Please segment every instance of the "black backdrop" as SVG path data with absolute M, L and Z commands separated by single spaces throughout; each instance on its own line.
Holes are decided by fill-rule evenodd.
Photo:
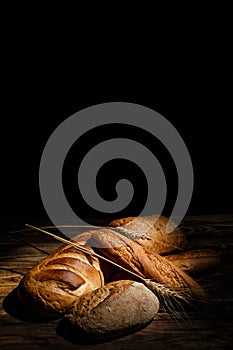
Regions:
M 7 101 L 7 108 L 4 112 L 2 134 L 2 196 L 3 218 L 13 220 L 18 219 L 28 221 L 47 217 L 40 198 L 38 179 L 38 173 L 41 154 L 47 140 L 53 131 L 61 122 L 80 109 L 99 103 L 117 101 L 122 101 L 136 103 L 152 108 L 161 114 L 173 124 L 184 140 L 190 153 L 194 168 L 195 184 L 192 200 L 188 210 L 188 214 L 207 214 L 232 213 L 231 197 L 232 193 L 232 172 L 231 168 L 232 154 L 229 96 L 228 87 L 225 86 L 221 76 L 212 75 L 212 71 L 208 72 L 191 72 L 186 76 L 185 72 L 172 75 L 171 71 L 157 81 L 156 74 L 145 78 L 134 75 L 124 81 L 118 80 L 116 76 L 100 81 L 100 77 L 91 76 L 81 81 L 78 74 L 60 80 L 58 76 L 50 76 L 41 72 L 33 72 L 32 77 L 29 72 L 23 73 L 15 70 Z M 132 215 L 133 211 L 125 214 Z M 135 206 L 135 215 L 137 210 Z
M 206 51 L 203 43 L 198 50 L 193 50 L 192 44 L 183 51 L 176 54 L 158 59 L 156 52 L 134 62 L 132 56 L 119 60 L 106 59 L 102 61 L 94 60 L 92 56 L 82 59 L 75 55 L 75 60 L 70 65 L 69 56 L 67 61 L 57 60 L 59 51 L 51 55 L 46 51 L 47 47 L 41 53 L 37 46 L 22 47 L 12 55 L 7 55 L 4 69 L 1 139 L 1 179 L 2 219 L 7 220 L 18 220 L 27 221 L 48 218 L 40 198 L 38 179 L 38 174 L 41 155 L 47 140 L 56 127 L 69 116 L 82 109 L 98 103 L 117 101 L 136 103 L 152 108 L 170 121 L 181 135 L 190 153 L 194 169 L 194 192 L 187 214 L 217 214 L 232 213 L 232 132 L 231 121 L 232 117 L 231 96 L 229 81 L 229 66 L 226 61 L 228 54 L 221 49 L 221 55 L 216 56 L 216 46 L 210 43 Z M 133 212 L 124 212 L 125 216 L 137 214 L 137 203 Z M 23 45 L 19 39 L 15 44 Z M 170 181 L 172 187 L 172 176 Z

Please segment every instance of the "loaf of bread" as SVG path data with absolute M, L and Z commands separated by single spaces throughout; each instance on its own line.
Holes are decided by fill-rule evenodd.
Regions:
M 75 300 L 80 296 L 104 285 L 104 278 L 97 258 L 87 254 L 80 252 L 70 245 L 63 245 L 55 252 L 44 259 L 32 269 L 28 271 L 21 281 L 18 287 L 18 296 L 22 303 L 32 311 L 43 316 L 57 316 L 67 311 L 72 305 Z M 92 251 L 91 247 L 84 247 L 88 250 Z
M 199 250 L 194 250 L 185 252 L 183 253 L 166 256 L 166 259 L 174 264 L 184 271 L 188 274 L 194 274 L 203 272 L 214 269 L 215 268 L 220 264 L 220 258 L 219 253 L 213 250 L 209 249 L 197 249 Z
M 85 338 L 90 341 L 92 339 L 105 339 L 122 336 L 137 330 L 149 324 L 153 319 L 159 308 L 159 303 L 157 297 L 146 287 L 141 283 L 127 280 L 110 283 L 96 290 L 86 294 L 79 298 L 74 304 L 70 312 L 65 317 L 66 326 L 62 328 L 67 330 L 67 335 L 73 342 L 77 341 L 81 341 Z
M 178 250 L 183 250 L 186 246 L 187 242 L 184 234 L 180 228 L 170 219 L 163 216 L 151 215 L 153 216 L 137 217 L 129 217 L 116 220 L 110 222 L 109 226 L 120 228 L 121 233 L 136 241 L 143 246 L 148 250 L 159 254 L 163 254 Z
M 201 286 L 194 280 L 179 268 L 163 257 L 158 254 L 149 252 L 145 248 L 135 241 L 132 241 L 126 237 L 114 231 L 105 229 L 96 232 L 87 243 L 96 247 L 100 253 L 124 267 L 142 277 L 142 278 L 151 279 L 165 286 L 179 295 L 186 300 L 205 300 L 205 293 Z

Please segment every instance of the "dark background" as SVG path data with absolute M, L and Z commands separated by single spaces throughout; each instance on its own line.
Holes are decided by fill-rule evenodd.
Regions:
M 59 124 L 68 117 L 81 109 L 97 103 L 116 101 L 122 101 L 138 103 L 156 110 L 171 122 L 176 128 L 184 140 L 190 153 L 194 169 L 195 183 L 192 201 L 187 214 L 209 214 L 232 213 L 231 197 L 232 191 L 232 172 L 231 168 L 232 154 L 230 115 L 228 89 L 214 76 L 207 72 L 205 76 L 189 72 L 188 77 L 181 74 L 178 78 L 170 75 L 164 77 L 164 85 L 156 84 L 156 76 L 152 76 L 145 80 L 135 80 L 137 85 L 132 88 L 133 82 L 120 87 L 118 91 L 105 86 L 99 86 L 97 82 L 90 80 L 86 85 L 78 83 L 68 86 L 68 82 L 57 82 L 51 78 L 44 79 L 44 84 L 38 76 L 34 76 L 34 80 L 24 75 L 24 85 L 18 80 L 10 97 L 7 119 L 2 134 L 5 138 L 2 150 L 2 172 L 4 180 L 2 184 L 3 194 L 3 207 L 4 217 L 8 219 L 16 218 L 24 220 L 46 218 L 40 198 L 38 180 L 38 174 L 40 159 L 45 144 L 50 135 Z M 125 212 L 125 216 L 134 214 Z
M 4 220 L 15 220 L 30 221 L 47 218 L 40 198 L 38 176 L 40 158 L 47 140 L 58 125 L 77 111 L 95 104 L 116 101 L 136 103 L 152 108 L 170 121 L 181 135 L 190 153 L 194 169 L 195 183 L 193 197 L 187 214 L 225 214 L 232 213 L 232 129 L 231 125 L 232 113 L 231 98 L 229 44 L 226 36 L 219 34 L 218 27 L 212 27 L 210 32 L 208 25 L 206 31 L 197 32 L 191 28 L 190 32 L 181 31 L 177 34 L 170 32 L 160 48 L 158 41 L 155 46 L 144 41 L 145 37 L 139 39 L 141 46 L 132 42 L 127 54 L 118 42 L 102 41 L 98 39 L 89 45 L 90 50 L 84 55 L 86 47 L 74 46 L 60 47 L 59 34 L 56 38 L 48 36 L 46 41 L 39 31 L 30 35 L 28 28 L 14 32 L 7 40 L 7 47 L 4 51 L 5 62 L 2 69 L 3 76 L 3 92 L 1 140 L 1 180 L 2 216 Z M 222 33 L 227 33 L 227 28 L 223 28 Z M 123 214 L 134 215 L 132 211 Z M 172 176 L 170 182 L 172 189 Z

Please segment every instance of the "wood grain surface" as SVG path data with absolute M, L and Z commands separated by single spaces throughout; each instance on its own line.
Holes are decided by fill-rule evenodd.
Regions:
M 10 224 L 5 228 L 1 229 L 0 240 L 0 349 L 8 349 L 88 349 L 104 349 L 108 350 L 119 349 L 194 349 L 204 350 L 208 349 L 231 349 L 233 345 L 233 293 L 232 289 L 233 275 L 233 215 L 217 216 L 185 217 L 182 224 L 189 243 L 188 249 L 207 248 L 215 249 L 221 253 L 221 263 L 218 268 L 205 274 L 195 277 L 207 292 L 208 298 L 207 303 L 187 311 L 185 314 L 180 312 L 176 318 L 165 312 L 159 312 L 156 318 L 145 328 L 127 336 L 102 343 L 94 344 L 83 344 L 81 338 L 75 343 L 63 336 L 62 325 L 58 319 L 50 321 L 39 319 L 27 313 L 17 300 L 16 288 L 20 280 L 26 272 L 44 257 L 56 249 L 61 244 L 38 232 L 25 230 L 21 232 L 14 233 L 11 231 L 24 229 L 23 225 L 19 223 Z M 67 229 L 69 237 L 85 230 Z M 36 226 L 46 226 L 45 222 L 32 222 Z M 56 229 L 49 228 L 51 232 L 63 234 Z

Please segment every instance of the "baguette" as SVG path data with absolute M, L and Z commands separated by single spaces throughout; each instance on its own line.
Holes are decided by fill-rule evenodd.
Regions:
M 137 242 L 131 240 L 117 232 L 105 229 L 96 232 L 87 243 L 97 248 L 96 249 L 101 253 L 108 258 L 111 259 L 120 265 L 130 270 L 143 278 L 152 279 L 173 291 L 178 293 L 182 298 L 188 301 L 193 300 L 206 300 L 205 292 L 199 284 L 174 264 L 158 254 L 149 252 Z
M 153 215 L 152 216 L 136 217 L 129 217 L 116 220 L 110 222 L 108 226 L 119 228 L 121 233 L 136 241 L 148 250 L 159 254 L 163 254 L 178 250 L 182 250 L 186 247 L 187 243 L 185 236 L 181 229 L 175 225 L 173 221 L 163 216 Z M 166 232 L 168 227 L 170 232 Z
M 28 271 L 21 281 L 17 289 L 19 298 L 22 303 L 33 312 L 42 316 L 56 317 L 68 310 L 76 299 L 83 294 L 100 287 L 104 284 L 104 278 L 97 258 L 80 252 L 70 245 L 62 245 L 59 249 L 49 256 L 44 259 L 32 269 Z M 88 250 L 93 251 L 90 247 L 84 247 Z
M 70 312 L 66 315 L 62 322 L 67 327 L 63 327 L 63 333 L 66 328 L 69 338 L 73 338 L 73 342 L 83 341 L 85 338 L 90 341 L 92 339 L 108 339 L 113 337 L 125 335 L 146 326 L 153 319 L 159 308 L 159 302 L 156 296 L 146 287 L 141 283 L 136 282 L 129 280 L 124 280 L 106 284 L 105 286 L 84 295 L 75 302 Z
M 165 257 L 166 259 L 174 264 L 184 271 L 188 274 L 193 274 L 200 273 L 214 269 L 220 264 L 220 258 L 219 254 L 215 251 L 210 249 L 199 249 L 197 250 L 189 251 L 179 254 L 170 255 Z

